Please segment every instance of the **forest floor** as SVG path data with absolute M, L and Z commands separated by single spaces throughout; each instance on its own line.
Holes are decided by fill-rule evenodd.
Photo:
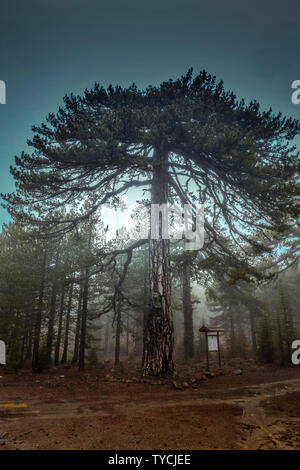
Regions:
M 300 367 L 263 366 L 250 361 L 235 361 L 225 362 L 221 371 L 211 367 L 211 373 L 205 373 L 205 363 L 178 363 L 175 378 L 144 380 L 140 378 L 140 371 L 134 363 L 124 361 L 117 369 L 108 361 L 82 372 L 74 368 L 60 367 L 41 374 L 33 374 L 28 370 L 19 370 L 17 374 L 6 374 L 0 368 L 0 449 L 158 449 L 300 449 Z

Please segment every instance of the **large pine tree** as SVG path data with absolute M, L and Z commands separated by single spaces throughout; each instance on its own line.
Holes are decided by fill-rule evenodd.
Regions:
M 299 156 L 289 143 L 300 130 L 299 121 L 273 115 L 271 109 L 264 113 L 255 100 L 248 105 L 243 101 L 238 101 L 233 93 L 225 91 L 222 83 L 204 71 L 193 78 L 191 69 L 186 75 L 175 81 L 170 80 L 157 87 L 151 86 L 141 92 L 135 85 L 125 89 L 118 86 L 105 89 L 98 84 L 80 96 L 66 96 L 58 114 L 49 114 L 46 124 L 33 128 L 35 135 L 29 142 L 34 152 L 16 157 L 16 167 L 11 169 L 17 188 L 16 194 L 5 195 L 6 205 L 13 217 L 32 224 L 40 223 L 46 213 L 44 227 L 50 235 L 57 235 L 73 229 L 77 223 L 96 211 L 101 204 L 110 201 L 117 204 L 120 196 L 133 187 L 151 187 L 151 203 L 160 204 L 176 200 L 184 204 L 205 203 L 205 248 L 213 245 L 216 250 L 236 259 L 236 253 L 223 243 L 225 230 L 231 238 L 233 244 L 242 245 L 245 252 L 251 246 L 261 253 L 257 238 L 251 236 L 253 232 L 266 233 L 269 241 L 271 232 L 284 230 L 298 214 L 295 199 L 299 174 Z M 149 241 L 150 300 L 144 338 L 143 371 L 145 375 L 156 375 L 173 371 L 173 330 L 169 268 L 169 240 L 158 238 Z M 94 194 L 92 208 L 82 211 L 82 202 L 90 193 Z M 73 209 L 63 220 L 58 215 L 61 207 Z M 129 255 L 136 244 L 126 249 Z

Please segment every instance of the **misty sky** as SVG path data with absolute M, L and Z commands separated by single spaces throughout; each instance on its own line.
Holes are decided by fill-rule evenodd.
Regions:
M 0 193 L 13 190 L 13 183 L 9 173 L 9 165 L 14 163 L 14 155 L 26 149 L 26 139 L 31 136 L 31 125 L 41 123 L 49 112 L 55 112 L 60 104 L 65 93 L 81 93 L 87 87 L 92 87 L 96 80 L 105 86 L 110 83 L 127 86 L 134 82 L 140 88 L 182 75 L 192 66 L 197 73 L 204 68 L 224 81 L 226 87 L 247 100 L 256 98 L 266 108 L 270 107 L 285 114 L 300 118 L 300 107 L 291 103 L 291 82 L 300 78 L 300 0 L 253 0 L 249 2 L 238 0 L 152 0 L 147 2 L 142 0 L 2 0 L 0 8 L 0 79 L 7 83 L 7 105 L 0 105 Z M 10 220 L 5 211 L 0 208 L 0 222 Z

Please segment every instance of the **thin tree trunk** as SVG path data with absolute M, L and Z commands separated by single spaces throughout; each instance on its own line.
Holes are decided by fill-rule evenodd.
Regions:
M 53 341 L 54 335 L 54 326 L 56 309 L 57 287 L 57 281 L 56 279 L 53 283 L 52 290 L 50 306 L 49 317 L 48 329 L 47 336 L 47 343 L 46 341 L 47 349 L 47 360 L 48 364 L 51 364 L 52 360 L 51 358 Z
M 79 350 L 79 370 L 84 370 L 85 366 L 85 359 L 86 337 L 87 313 L 88 301 L 89 279 L 89 269 L 88 266 L 85 270 L 85 278 L 83 284 L 82 306 L 81 323 L 80 347 Z M 93 222 L 91 218 L 90 220 L 89 226 L 88 241 L 87 247 L 89 251 L 91 247 L 92 237 L 92 230 Z
M 85 359 L 86 337 L 86 331 L 87 315 L 88 295 L 89 275 L 89 271 L 87 268 L 85 271 L 85 275 L 86 277 L 84 281 L 83 293 L 82 298 L 82 302 L 81 325 L 80 343 L 79 354 L 79 370 L 84 370 L 85 364 Z
M 61 342 L 62 328 L 63 316 L 64 306 L 65 290 L 65 286 L 64 281 L 62 285 L 61 300 L 60 305 L 59 320 L 57 336 L 55 350 L 54 366 L 55 365 L 56 367 L 59 363 L 59 355 Z
M 79 348 L 80 329 L 81 325 L 82 304 L 83 285 L 82 282 L 80 284 L 78 302 L 77 316 L 76 325 L 75 337 L 74 344 L 74 348 L 73 357 L 71 363 L 74 364 L 78 362 Z
M 231 356 L 235 356 L 236 352 L 236 341 L 235 326 L 232 309 L 232 307 L 230 304 L 230 314 L 229 312 L 230 318 L 230 342 Z
M 170 291 L 171 291 L 169 272 L 169 239 L 162 239 L 162 217 L 160 213 L 159 222 L 159 239 L 150 239 L 149 248 L 149 277 L 150 285 L 149 308 L 144 337 L 143 366 L 143 376 L 158 376 L 167 373 L 173 373 L 174 369 L 174 365 L 172 356 L 173 352 L 173 317 L 171 307 Z M 154 150 L 153 159 L 152 204 L 167 204 L 168 200 L 168 159 L 167 154 Z
M 46 346 L 47 344 L 47 356 L 48 364 L 51 364 L 52 359 L 51 361 L 52 348 L 54 337 L 54 328 L 56 309 L 56 303 L 58 283 L 57 279 L 55 277 L 52 288 L 51 300 L 50 305 L 49 319 Z M 56 276 L 56 269 L 58 266 L 60 250 L 58 246 L 56 256 L 54 272 L 54 276 Z
M 26 325 L 25 330 L 26 328 L 25 341 L 24 361 L 29 361 L 31 357 L 32 359 L 32 351 L 33 331 L 33 325 L 31 316 L 28 311 L 26 314 Z
M 143 305 L 142 318 L 137 326 L 138 336 L 138 343 L 136 347 L 136 355 L 140 355 L 141 351 L 143 355 L 143 344 L 147 321 L 149 310 L 149 270 L 147 267 L 149 264 L 149 251 L 144 249 L 144 264 L 145 268 L 143 274 L 144 272 L 143 285 Z
M 126 326 L 126 356 L 128 356 L 129 352 L 129 314 L 127 311 Z
M 70 316 L 72 304 L 73 284 L 72 282 L 70 285 L 67 311 L 66 320 L 65 332 L 64 343 L 64 348 L 62 357 L 61 364 L 66 364 L 67 362 L 68 346 L 69 330 L 70 320 Z
M 44 293 L 45 284 L 46 276 L 47 252 L 47 245 L 45 245 L 43 257 L 41 280 L 39 289 L 39 293 L 37 309 L 35 320 L 34 329 L 34 340 L 33 344 L 32 363 L 32 370 L 37 372 L 39 365 L 39 353 L 40 337 L 41 325 L 43 305 Z
M 191 296 L 191 284 L 190 280 L 191 276 L 191 270 L 190 261 L 188 258 L 184 260 L 182 273 L 183 275 L 183 303 L 184 325 L 184 354 L 185 358 L 194 358 L 194 342 L 193 319 L 193 312 Z
M 119 364 L 120 356 L 120 347 L 121 327 L 121 303 L 120 298 L 118 298 L 117 303 L 116 322 L 116 328 L 115 347 L 115 365 L 117 365 Z
M 140 356 L 141 352 L 141 342 L 143 335 L 143 330 L 142 326 L 143 318 L 140 317 L 140 312 L 138 312 L 135 317 L 134 321 L 135 321 L 134 325 L 133 344 L 133 352 L 135 356 Z
M 257 352 L 257 348 L 256 331 L 256 313 L 252 308 L 249 312 L 250 324 L 251 335 L 252 343 L 252 349 L 254 354 L 258 353 Z
M 109 339 L 110 321 L 108 316 L 106 322 L 105 326 L 105 330 L 104 347 L 104 353 L 105 357 L 106 357 L 108 353 Z
M 23 365 L 24 360 L 25 346 L 26 338 L 27 337 L 23 336 L 21 342 L 20 361 L 19 359 L 19 362 L 22 367 Z

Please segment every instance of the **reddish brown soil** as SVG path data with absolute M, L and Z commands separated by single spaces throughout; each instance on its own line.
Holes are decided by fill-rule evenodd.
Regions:
M 203 380 L 204 365 L 195 363 L 191 365 L 182 364 L 178 366 L 175 378 L 152 380 L 147 383 L 142 382 L 134 365 L 126 364 L 123 369 L 113 369 L 111 364 L 79 373 L 76 369 L 54 369 L 49 372 L 37 375 L 25 370 L 12 375 L 3 375 L 0 379 L 0 449 L 225 449 L 291 449 L 300 448 L 300 399 L 300 367 L 285 368 L 273 366 L 260 366 L 246 362 L 227 364 L 221 372 L 215 371 L 215 376 Z M 188 388 L 174 389 L 173 380 L 180 388 L 187 381 Z M 233 371 L 238 368 L 242 369 L 242 375 L 234 375 Z

